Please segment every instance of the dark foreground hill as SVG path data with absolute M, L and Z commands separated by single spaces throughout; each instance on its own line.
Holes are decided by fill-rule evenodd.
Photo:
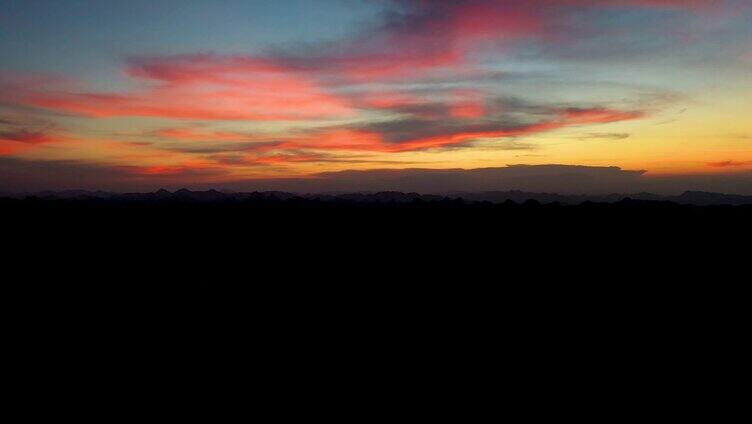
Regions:
M 694 206 L 665 201 L 627 199 L 611 203 L 586 202 L 575 205 L 534 201 L 493 203 L 395 193 L 308 198 L 282 193 L 261 193 L 227 196 L 218 192 L 193 193 L 185 191 L 118 196 L 111 198 L 47 199 L 0 199 L 2 230 L 3 262 L 17 287 L 31 287 L 25 282 L 38 279 L 52 283 L 94 281 L 96 289 L 128 293 L 140 286 L 139 296 L 155 297 L 154 290 L 165 303 L 188 292 L 200 298 L 202 292 L 231 289 L 236 310 L 259 307 L 269 290 L 285 303 L 291 295 L 309 310 L 325 300 L 355 308 L 365 299 L 407 299 L 416 306 L 436 296 L 435 307 L 470 309 L 457 294 L 484 302 L 486 312 L 515 306 L 520 292 L 535 305 L 544 300 L 554 310 L 566 310 L 573 300 L 607 309 L 616 299 L 623 304 L 654 299 L 662 304 L 671 304 L 689 293 L 703 299 L 708 289 L 745 288 L 752 228 L 752 206 Z M 193 299 L 187 305 L 204 306 Z
M 302 196 L 280 192 L 247 193 L 197 192 L 182 190 L 174 192 L 161 190 L 153 193 L 122 194 L 81 192 L 47 193 L 20 199 L 0 198 L 0 213 L 5 223 L 15 223 L 7 230 L 84 232 L 91 231 L 115 232 L 127 229 L 148 231 L 152 234 L 175 232 L 177 236 L 200 232 L 224 231 L 228 236 L 246 233 L 257 237 L 275 232 L 288 235 L 314 233 L 324 237 L 338 235 L 356 238 L 362 235 L 405 237 L 414 234 L 437 237 L 461 234 L 465 237 L 505 237 L 514 234 L 530 237 L 552 235 L 616 234 L 653 236 L 670 231 L 686 235 L 698 234 L 703 231 L 718 232 L 721 228 L 728 234 L 740 234 L 752 225 L 752 204 L 746 197 L 698 193 L 687 193 L 672 200 L 644 193 L 633 198 L 566 196 L 514 192 L 473 194 L 449 197 L 411 193 L 387 192 L 371 194 L 311 195 Z
M 601 374 L 615 366 L 645 382 L 669 364 L 682 376 L 697 361 L 685 352 L 708 358 L 697 346 L 718 352 L 739 352 L 747 315 L 750 206 L 688 206 L 665 201 L 625 200 L 613 203 L 545 204 L 537 201 L 490 203 L 392 193 L 306 198 L 280 193 L 261 193 L 238 196 L 181 191 L 99 198 L 0 200 L 4 306 L 11 330 L 24 336 L 22 354 L 39 363 L 70 364 L 66 353 L 104 370 L 123 363 L 152 374 L 136 357 L 161 370 L 169 363 L 178 375 L 215 354 L 208 363 L 233 376 L 238 364 L 250 361 L 252 369 L 278 363 L 293 364 L 296 378 L 332 359 L 351 371 L 391 358 L 402 366 L 385 365 L 393 371 L 424 364 L 425 373 L 434 375 L 448 361 L 481 375 L 493 367 L 517 369 L 528 382 L 531 368 L 546 377 L 560 378 L 563 369 L 580 377 L 583 362 Z M 676 350 L 660 351 L 676 343 Z
M 55 311 L 81 302 L 106 310 L 119 301 L 124 318 L 140 317 L 141 309 L 132 307 L 149 300 L 159 312 L 180 306 L 181 312 L 169 314 L 170 319 L 196 314 L 227 318 L 229 322 L 266 325 L 293 316 L 295 326 L 333 310 L 332 322 L 349 323 L 354 315 L 379 321 L 393 317 L 395 305 L 424 321 L 443 314 L 452 316 L 446 326 L 460 318 L 475 322 L 461 326 L 463 332 L 481 322 L 498 328 L 484 335 L 493 339 L 507 326 L 524 329 L 532 321 L 547 327 L 572 314 L 581 314 L 583 322 L 603 324 L 597 334 L 608 334 L 613 329 L 602 317 L 616 315 L 625 322 L 652 321 L 645 308 L 673 319 L 688 311 L 721 317 L 740 309 L 725 306 L 727 299 L 747 300 L 734 291 L 746 288 L 752 220 L 752 206 L 694 206 L 659 200 L 622 200 L 610 203 L 585 202 L 573 205 L 535 201 L 493 203 L 397 193 L 304 197 L 283 193 L 225 194 L 218 192 L 195 193 L 187 191 L 141 194 L 55 197 L 0 200 L 4 274 L 11 287 L 33 291 L 30 303 L 45 295 Z M 85 316 L 87 322 L 96 321 L 98 315 Z
M 0 198 L 0 218 L 4 247 L 18 258 L 34 261 L 72 255 L 77 258 L 66 266 L 86 266 L 115 260 L 120 271 L 135 265 L 156 262 L 160 268 L 179 273 L 208 262 L 219 272 L 241 268 L 256 279 L 258 270 L 285 273 L 309 269 L 318 277 L 324 272 L 355 279 L 380 273 L 391 275 L 402 266 L 434 273 L 451 266 L 469 273 L 482 269 L 496 273 L 556 271 L 562 276 L 608 266 L 610 275 L 620 275 L 628 270 L 649 275 L 653 266 L 670 266 L 674 273 L 707 263 L 712 256 L 723 258 L 726 268 L 712 267 L 715 273 L 745 264 L 731 259 L 738 256 L 749 256 L 747 248 L 736 248 L 752 240 L 752 205 L 691 205 L 665 200 L 626 199 L 596 202 L 588 199 L 546 198 L 524 200 L 528 195 L 519 192 L 491 193 L 468 199 L 394 192 L 360 194 L 299 196 L 281 192 L 249 193 L 162 191 L 151 193 L 116 194 L 79 192 L 51 193 L 20 199 Z M 721 203 L 733 203 L 734 198 L 723 197 Z M 355 263 L 357 271 L 344 272 Z
M 145 193 L 118 193 L 99 191 L 71 190 L 54 192 L 50 191 L 26 195 L 0 195 L 0 198 L 48 200 L 78 200 L 87 201 L 102 200 L 124 202 L 164 202 L 168 201 L 183 202 L 242 202 L 262 200 L 272 200 L 285 201 L 290 199 L 347 203 L 409 203 L 415 201 L 435 202 L 460 199 L 465 203 L 485 202 L 502 203 L 509 201 L 520 203 L 532 200 L 542 203 L 559 203 L 567 205 L 577 205 L 585 202 L 604 203 L 616 203 L 624 200 L 657 201 L 671 202 L 684 205 L 706 206 L 713 205 L 752 205 L 752 196 L 736 195 L 717 193 L 688 191 L 678 196 L 668 196 L 645 193 L 597 195 L 564 195 L 552 193 L 538 193 L 519 191 L 458 192 L 445 195 L 394 192 L 319 194 L 299 194 L 275 191 L 243 193 L 235 192 L 221 192 L 216 190 L 194 191 L 183 189 L 172 192 L 163 189 L 155 192 Z

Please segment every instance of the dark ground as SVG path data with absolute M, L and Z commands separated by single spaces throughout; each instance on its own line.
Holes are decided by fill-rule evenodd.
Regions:
M 44 200 L 36 198 L 0 200 L 5 268 L 9 280 L 53 282 L 59 296 L 102 294 L 114 300 L 146 292 L 149 299 L 222 298 L 224 302 L 248 301 L 250 294 L 256 308 L 267 306 L 257 300 L 270 297 L 310 307 L 324 301 L 357 308 L 361 301 L 427 302 L 433 307 L 446 307 L 446 300 L 469 303 L 517 308 L 526 305 L 549 305 L 554 311 L 584 302 L 595 308 L 628 307 L 628 303 L 706 308 L 712 304 L 697 305 L 695 299 L 746 301 L 749 275 L 752 206 L 685 206 L 670 202 L 626 200 L 614 203 L 585 203 L 574 206 L 533 202 L 472 203 L 455 200 L 397 202 L 323 201 L 290 197 L 283 201 L 270 195 L 230 201 L 128 200 Z M 9 287 L 34 287 L 26 283 Z
M 262 297 L 267 293 L 307 303 L 307 299 L 372 298 L 426 299 L 469 298 L 482 302 L 522 297 L 563 307 L 571 300 L 606 299 L 694 304 L 690 299 L 746 290 L 749 284 L 750 243 L 752 232 L 752 206 L 687 206 L 669 202 L 624 200 L 616 203 L 585 203 L 574 206 L 534 202 L 493 204 L 446 200 L 401 202 L 323 201 L 292 197 L 282 200 L 268 195 L 228 201 L 130 200 L 44 200 L 36 198 L 0 200 L 5 269 L 10 278 L 25 281 L 93 283 L 84 287 L 83 297 L 92 290 L 122 289 L 123 295 L 145 288 L 152 298 L 191 296 L 226 290 L 245 300 L 249 292 Z M 733 300 L 749 299 L 738 294 Z
M 651 252 L 659 254 L 669 263 L 668 256 L 682 251 L 716 253 L 747 242 L 752 226 L 752 206 L 692 206 L 663 201 L 625 200 L 613 203 L 586 202 L 578 205 L 542 204 L 536 201 L 495 203 L 442 199 L 404 201 L 374 201 L 331 199 L 324 200 L 264 194 L 240 199 L 204 200 L 148 197 L 107 199 L 1 199 L 0 209 L 6 240 L 15 240 L 10 246 L 25 246 L 22 252 L 33 257 L 47 253 L 70 254 L 77 251 L 99 254 L 110 250 L 126 252 L 132 258 L 159 259 L 175 267 L 188 256 L 205 254 L 207 259 L 223 252 L 230 258 L 243 258 L 243 263 L 258 265 L 261 258 L 283 261 L 294 258 L 303 261 L 331 252 L 326 265 L 337 269 L 344 265 L 346 256 L 375 268 L 402 263 L 434 268 L 447 263 L 420 262 L 422 256 L 444 257 L 452 263 L 459 259 L 478 260 L 485 258 L 506 268 L 512 266 L 506 259 L 514 258 L 523 261 L 547 257 L 553 260 L 580 253 L 584 266 L 590 266 L 588 258 L 611 255 L 628 266 L 637 265 L 632 258 Z
M 205 384 L 216 396 L 233 401 L 239 396 L 236 377 L 267 394 L 256 399 L 278 411 L 289 411 L 288 389 L 304 392 L 306 412 L 322 407 L 311 393 L 322 393 L 321 382 L 341 383 L 345 393 L 336 395 L 364 413 L 351 387 L 388 388 L 414 403 L 413 387 L 443 391 L 448 401 L 497 402 L 494 383 L 513 393 L 502 397 L 530 414 L 542 408 L 558 416 L 577 404 L 591 416 L 645 416 L 654 404 L 675 405 L 697 416 L 718 416 L 714 407 L 703 412 L 686 403 L 704 387 L 723 387 L 717 375 L 737 375 L 748 318 L 751 207 L 696 207 L 664 202 L 637 201 L 573 206 L 505 203 L 500 205 L 454 201 L 375 203 L 262 198 L 233 201 L 0 200 L 4 274 L 3 301 L 11 365 L 25 363 L 23 384 L 36 385 L 40 377 L 58 383 L 46 386 L 55 393 L 70 392 L 68 381 L 84 381 L 95 389 L 109 381 L 125 388 L 128 383 L 163 403 L 164 386 L 177 396 L 200 393 L 201 403 L 209 396 L 195 386 Z M 86 398 L 106 406 L 112 392 L 96 390 Z M 476 417 L 463 409 L 451 417 Z M 707 403 L 711 393 L 690 402 Z M 443 405 L 431 409 L 447 416 Z

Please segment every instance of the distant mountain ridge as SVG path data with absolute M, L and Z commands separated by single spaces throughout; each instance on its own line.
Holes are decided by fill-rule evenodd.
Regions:
M 719 193 L 688 191 L 678 196 L 665 196 L 648 193 L 599 195 L 564 195 L 552 193 L 537 193 L 518 191 L 460 192 L 443 195 L 433 194 L 406 193 L 393 191 L 370 193 L 304 194 L 275 191 L 261 192 L 223 192 L 215 190 L 197 191 L 182 189 L 173 192 L 163 189 L 154 192 L 138 193 L 119 193 L 100 191 L 70 190 L 64 191 L 45 191 L 30 195 L 6 195 L 2 197 L 25 198 L 35 198 L 47 200 L 98 200 L 144 202 L 173 201 L 182 202 L 202 202 L 206 203 L 251 200 L 288 200 L 296 198 L 321 201 L 367 203 L 405 203 L 417 201 L 463 200 L 469 202 L 480 202 L 503 203 L 509 201 L 520 203 L 532 200 L 545 204 L 556 203 L 575 205 L 587 202 L 604 203 L 615 203 L 627 199 L 645 201 L 668 202 L 699 206 L 722 205 L 752 205 L 752 196 L 732 195 Z

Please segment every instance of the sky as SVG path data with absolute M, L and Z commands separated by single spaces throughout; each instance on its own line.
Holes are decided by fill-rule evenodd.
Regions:
M 0 0 L 0 189 L 7 191 L 83 188 L 121 190 L 192 186 L 263 186 L 263 181 L 308 180 L 356 170 L 377 180 L 381 170 L 447 170 L 492 168 L 537 169 L 612 169 L 655 181 L 713 181 L 714 190 L 752 192 L 752 0 L 147 0 Z

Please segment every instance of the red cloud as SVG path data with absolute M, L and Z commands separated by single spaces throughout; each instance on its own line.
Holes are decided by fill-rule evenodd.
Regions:
M 119 168 L 131 175 L 145 177 L 204 177 L 221 176 L 227 174 L 227 170 L 218 164 L 207 161 L 184 161 L 183 163 L 172 165 L 134 166 L 123 166 Z
M 575 125 L 603 124 L 642 118 L 643 112 L 598 108 L 561 110 L 557 115 L 534 124 L 513 128 L 495 129 L 473 124 L 490 114 L 483 93 L 458 92 L 448 98 L 433 92 L 437 100 L 413 94 L 370 92 L 357 99 L 327 91 L 325 83 L 335 86 L 345 80 L 377 82 L 380 78 L 420 74 L 438 69 L 453 68 L 454 76 L 473 51 L 489 43 L 496 46 L 522 39 L 550 37 L 557 11 L 563 8 L 620 6 L 695 9 L 707 6 L 714 2 L 695 0 L 493 0 L 404 0 L 399 2 L 408 8 L 389 19 L 376 31 L 318 56 L 264 58 L 245 56 L 191 55 L 131 60 L 124 73 L 138 84 L 139 89 L 117 93 L 97 93 L 81 89 L 65 81 L 39 79 L 31 83 L 0 84 L 0 100 L 91 117 L 139 116 L 184 119 L 219 120 L 305 120 L 350 116 L 355 108 L 381 109 L 428 119 L 450 119 L 463 123 L 441 135 L 417 136 L 396 143 L 377 131 L 357 129 L 338 129 L 301 136 L 290 136 L 278 143 L 260 148 L 267 162 L 296 160 L 271 151 L 283 152 L 298 149 L 343 150 L 378 152 L 402 152 L 457 145 L 476 139 L 523 136 Z M 211 141 L 252 141 L 248 136 L 236 133 L 203 131 L 194 129 L 164 129 L 153 135 L 174 140 Z M 18 151 L 20 145 L 45 142 L 44 135 L 28 134 L 0 137 L 0 155 Z M 141 168 L 142 175 L 158 175 L 182 172 L 185 167 Z
M 493 130 L 482 130 L 462 129 L 435 136 L 414 139 L 396 143 L 387 142 L 381 133 L 365 130 L 349 130 L 339 129 L 292 139 L 269 148 L 271 149 L 305 149 L 328 150 L 359 151 L 394 153 L 424 150 L 458 145 L 473 140 L 485 138 L 502 138 L 526 136 L 573 126 L 610 123 L 638 119 L 644 116 L 644 112 L 632 111 L 624 111 L 601 108 L 581 109 L 570 108 L 561 111 L 554 118 L 529 125 L 513 128 Z
M 444 68 L 454 68 L 465 63 L 467 53 L 485 41 L 492 40 L 497 43 L 535 36 L 541 32 L 542 21 L 539 12 L 534 8 L 509 2 L 470 1 L 460 2 L 437 1 L 433 2 L 410 2 L 411 9 L 408 13 L 387 21 L 384 26 L 375 33 L 356 40 L 352 45 L 340 48 L 338 53 L 314 59 L 313 64 L 314 69 L 323 69 L 357 80 L 424 74 L 428 71 Z
M 644 112 L 632 111 L 622 111 L 602 108 L 582 109 L 574 109 L 570 108 L 560 112 L 558 118 L 516 128 L 485 131 L 466 131 L 414 140 L 394 145 L 384 151 L 400 152 L 458 145 L 471 140 L 485 138 L 498 138 L 517 137 L 535 134 L 572 126 L 595 124 L 601 124 L 638 119 L 644 116 Z
M 360 40 L 345 53 L 320 60 L 319 67 L 336 69 L 354 79 L 366 79 L 390 76 L 418 75 L 439 68 L 456 67 L 463 64 L 470 52 L 487 42 L 493 42 L 495 47 L 521 39 L 558 37 L 556 21 L 567 8 L 578 7 L 643 7 L 696 10 L 718 6 L 720 2 L 709 0 L 476 0 L 397 0 L 404 10 L 393 15 L 378 33 L 369 35 L 367 40 Z
M 551 36 L 558 10 L 562 8 L 623 6 L 697 9 L 714 3 L 700 0 L 527 0 L 523 1 L 475 0 L 456 1 L 440 0 L 401 0 L 402 12 L 393 14 L 376 30 L 320 54 L 287 57 L 283 55 L 272 59 L 249 56 L 190 55 L 131 60 L 125 72 L 141 89 L 116 93 L 90 92 L 60 81 L 43 80 L 32 83 L 18 83 L 0 93 L 0 100 L 91 117 L 137 116 L 205 120 L 303 120 L 346 116 L 355 113 L 347 100 L 328 91 L 319 83 L 344 80 L 375 81 L 386 77 L 420 75 L 430 71 L 449 68 L 454 72 L 468 60 L 468 54 L 489 41 L 496 47 L 511 41 Z M 484 111 L 479 101 L 454 105 L 450 115 L 470 118 L 482 116 Z
M 19 146 L 17 146 L 10 144 L 6 144 L 4 141 L 0 140 L 0 156 L 7 156 L 15 154 L 19 152 Z
M 344 116 L 351 113 L 350 107 L 340 99 L 327 93 L 313 82 L 300 75 L 263 60 L 245 57 L 194 55 L 139 60 L 133 61 L 127 70 L 127 74 L 142 83 L 142 89 L 133 92 L 113 93 L 74 92 L 59 90 L 45 91 L 29 90 L 16 84 L 13 97 L 22 104 L 93 117 L 140 116 L 186 119 L 227 120 L 296 120 Z
M 25 130 L 19 130 L 15 131 L 0 131 L 0 141 L 8 141 L 29 144 L 41 144 L 53 141 L 53 137 L 45 133 Z
M 306 136 L 293 138 L 282 143 L 275 148 L 280 149 L 307 149 L 330 150 L 353 151 L 384 151 L 385 146 L 382 136 L 375 132 L 359 130 L 343 129 L 332 130 L 314 133 Z
M 0 156 L 11 155 L 27 151 L 38 145 L 55 141 L 60 138 L 43 132 L 21 130 L 0 131 Z

